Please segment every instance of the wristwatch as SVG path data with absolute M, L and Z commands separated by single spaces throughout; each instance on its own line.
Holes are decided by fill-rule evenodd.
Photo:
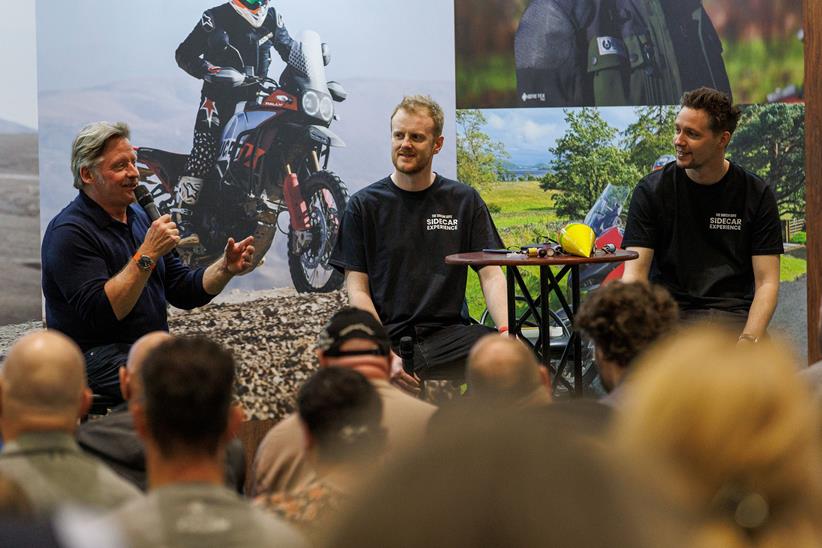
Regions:
M 133 259 L 141 270 L 145 272 L 151 272 L 156 266 L 156 262 L 152 258 L 147 255 L 139 253 L 139 250 L 133 257 Z

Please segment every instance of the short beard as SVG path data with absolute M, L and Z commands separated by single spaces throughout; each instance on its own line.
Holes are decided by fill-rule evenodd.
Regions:
M 406 169 L 400 168 L 396 163 L 394 166 L 397 171 L 405 175 L 416 175 L 424 170 L 424 166 L 419 166 L 415 168 L 411 169 Z

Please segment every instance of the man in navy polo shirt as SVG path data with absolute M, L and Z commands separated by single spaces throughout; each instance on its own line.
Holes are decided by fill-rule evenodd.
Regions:
M 71 165 L 78 196 L 48 224 L 42 243 L 42 281 L 48 327 L 61 331 L 76 341 L 85 354 L 89 386 L 96 393 L 120 399 L 118 368 L 125 363 L 129 346 L 141 336 L 155 330 L 167 330 L 166 302 L 178 308 L 189 309 L 206 304 L 221 291 L 233 276 L 247 273 L 253 266 L 253 240 L 251 236 L 239 242 L 230 237 L 223 256 L 208 268 L 190 269 L 171 253 L 180 240 L 179 231 L 167 214 L 153 222 L 135 203 L 134 190 L 138 182 L 135 151 L 129 141 L 129 128 L 123 123 L 95 122 L 83 128 L 72 143 Z

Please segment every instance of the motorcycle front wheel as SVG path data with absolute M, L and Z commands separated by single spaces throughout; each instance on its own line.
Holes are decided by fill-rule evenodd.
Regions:
M 345 185 L 339 177 L 328 171 L 317 171 L 300 183 L 300 190 L 307 208 L 310 221 L 309 237 L 306 242 L 305 237 L 290 227 L 288 235 L 288 263 L 292 282 L 298 292 L 328 292 L 341 288 L 344 276 L 327 263 L 335 246 L 341 220 L 348 200 L 348 193 Z

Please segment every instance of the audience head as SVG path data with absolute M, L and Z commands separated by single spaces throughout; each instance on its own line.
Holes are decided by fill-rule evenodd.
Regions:
M 242 420 L 242 410 L 231 405 L 235 372 L 233 355 L 218 344 L 202 337 L 180 337 L 163 342 L 150 351 L 143 363 L 140 373 L 143 390 L 143 401 L 136 402 L 135 424 L 142 436 L 147 439 L 147 447 L 156 446 L 161 456 L 167 459 L 194 455 L 214 457 L 236 430 Z
M 320 462 L 343 462 L 380 452 L 385 445 L 385 432 L 381 425 L 382 403 L 375 389 L 365 377 L 354 370 L 343 368 L 321 368 L 300 389 L 297 398 L 298 415 L 307 432 L 309 447 L 313 449 Z
M 466 376 L 471 397 L 490 402 L 532 404 L 530 403 L 548 403 L 551 399 L 550 381 L 546 369 L 540 365 L 532 351 L 523 342 L 503 335 L 489 335 L 480 339 L 471 350 L 467 361 Z
M 586 434 L 588 425 L 573 414 L 558 415 L 552 419 L 546 411 L 553 407 L 501 410 L 471 402 L 471 421 L 462 413 L 456 413 L 449 424 L 432 432 L 428 440 L 400 459 L 389 463 L 387 468 L 365 487 L 352 511 L 332 535 L 328 546 L 356 546 L 363 548 L 386 546 L 447 546 L 455 548 L 479 546 L 573 546 L 579 548 L 602 546 L 651 546 L 641 539 L 652 528 L 640 520 L 639 503 L 634 500 L 639 487 L 623 488 L 619 474 L 614 473 L 604 450 L 594 445 Z M 678 546 L 671 538 L 665 546 Z
M 346 307 L 335 313 L 319 334 L 317 344 L 318 359 L 321 367 L 351 367 L 367 377 L 387 379 L 390 371 L 391 351 L 390 340 L 383 326 L 374 316 L 364 310 L 352 307 Z
M 626 283 L 615 281 L 599 288 L 588 295 L 575 317 L 575 327 L 591 338 L 595 345 L 596 362 L 605 388 L 610 391 L 619 383 L 633 360 L 660 337 L 668 333 L 676 326 L 678 319 L 678 306 L 665 288 L 638 282 Z
M 671 480 L 671 492 L 678 502 L 702 518 L 703 526 L 697 532 L 695 546 L 818 546 L 822 525 L 819 512 L 822 493 L 822 461 L 819 424 L 809 391 L 796 374 L 796 367 L 786 346 L 766 340 L 753 345 L 738 346 L 734 334 L 707 327 L 694 327 L 666 341 L 639 359 L 624 410 L 615 420 L 617 441 L 633 462 L 639 462 L 647 472 L 654 466 Z
M 56 331 L 40 331 L 23 336 L 11 348 L 3 365 L 0 416 L 4 438 L 8 441 L 27 431 L 62 430 L 73 432 L 78 418 L 84 415 L 90 406 L 91 394 L 86 385 L 84 358 L 79 348 L 71 339 Z
M 123 399 L 127 401 L 133 398 L 142 396 L 142 388 L 139 372 L 149 352 L 165 341 L 172 339 L 172 337 L 168 332 L 162 331 L 155 331 L 147 334 L 138 339 L 131 347 L 128 356 L 126 366 L 120 368 L 119 374 L 120 382 L 120 387 Z

